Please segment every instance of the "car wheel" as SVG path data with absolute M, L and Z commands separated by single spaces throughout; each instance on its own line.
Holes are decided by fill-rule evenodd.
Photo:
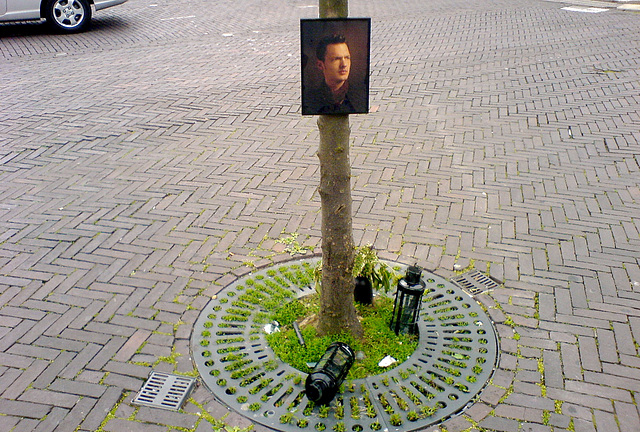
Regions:
M 91 9 L 87 0 L 50 0 L 47 6 L 46 13 L 46 18 L 49 24 L 55 28 L 64 32 L 77 32 L 86 29 L 90 22 L 91 18 Z

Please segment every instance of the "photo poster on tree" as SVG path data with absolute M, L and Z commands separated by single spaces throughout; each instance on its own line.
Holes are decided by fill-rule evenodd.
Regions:
M 328 19 L 302 19 L 300 27 L 301 31 L 301 57 L 302 115 L 364 114 L 369 112 L 370 31 L 371 25 L 371 18 L 330 18 Z

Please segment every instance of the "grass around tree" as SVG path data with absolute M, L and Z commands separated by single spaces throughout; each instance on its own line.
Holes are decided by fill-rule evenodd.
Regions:
M 383 296 L 376 297 L 373 306 L 355 305 L 364 329 L 364 337 L 360 340 L 354 340 L 350 334 L 345 333 L 319 337 L 313 324 L 313 318 L 319 310 L 318 295 L 314 294 L 285 304 L 271 315 L 281 326 L 280 331 L 267 336 L 267 341 L 278 357 L 284 362 L 305 373 L 311 372 L 310 364 L 315 364 L 321 357 L 330 343 L 337 341 L 347 343 L 358 355 L 356 361 L 350 371 L 347 379 L 358 379 L 381 373 L 394 368 L 406 360 L 415 350 L 418 344 L 418 337 L 407 335 L 396 336 L 389 326 L 393 310 L 393 299 Z M 301 323 L 301 332 L 305 341 L 306 348 L 300 344 L 293 328 L 294 321 Z M 396 359 L 397 363 L 385 368 L 378 366 L 379 361 L 388 355 Z

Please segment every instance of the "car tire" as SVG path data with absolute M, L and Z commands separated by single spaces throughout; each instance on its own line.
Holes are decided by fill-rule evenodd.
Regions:
M 92 11 L 88 0 L 49 0 L 46 7 L 46 21 L 56 30 L 68 33 L 72 33 L 85 30 L 90 25 Z

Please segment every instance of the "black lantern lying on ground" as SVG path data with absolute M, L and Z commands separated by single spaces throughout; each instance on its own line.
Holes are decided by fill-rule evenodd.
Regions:
M 307 398 L 317 404 L 322 405 L 329 404 L 337 392 L 340 385 L 346 376 L 355 359 L 355 355 L 353 351 L 347 344 L 340 342 L 335 342 L 330 344 L 323 355 L 307 378 L 305 383 L 305 387 Z
M 394 308 L 390 326 L 396 335 L 403 334 L 417 334 L 418 330 L 417 323 L 421 306 L 422 296 L 426 286 L 425 282 L 421 279 L 422 269 L 417 266 L 410 266 L 407 270 L 406 276 L 400 279 L 397 285 L 397 290 L 394 304 Z

